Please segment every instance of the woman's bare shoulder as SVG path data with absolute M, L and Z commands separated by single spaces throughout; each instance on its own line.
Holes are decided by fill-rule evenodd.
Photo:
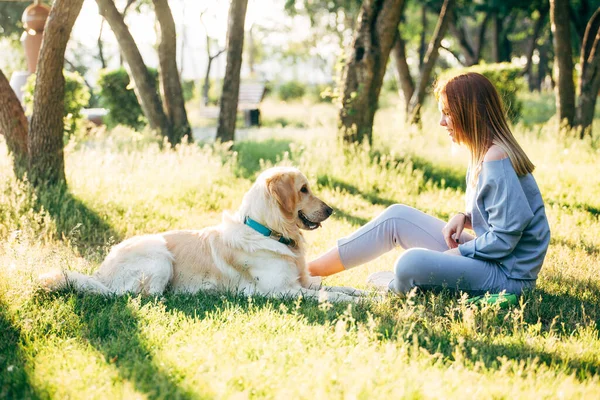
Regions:
M 503 150 L 500 146 L 496 145 L 492 145 L 488 150 L 484 158 L 484 162 L 495 161 L 501 160 L 506 158 L 509 156 L 508 155 L 505 150 Z

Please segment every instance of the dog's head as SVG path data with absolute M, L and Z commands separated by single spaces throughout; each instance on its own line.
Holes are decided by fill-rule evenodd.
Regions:
M 293 238 L 299 229 L 311 230 L 321 227 L 320 223 L 328 218 L 334 210 L 314 195 L 309 186 L 308 180 L 298 169 L 290 167 L 274 167 L 263 172 L 257 179 L 254 185 L 245 196 L 240 210 L 242 214 L 258 220 L 271 229 Z

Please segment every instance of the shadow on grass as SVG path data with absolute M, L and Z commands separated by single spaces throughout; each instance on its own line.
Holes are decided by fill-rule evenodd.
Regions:
M 317 178 L 317 185 L 331 189 L 336 189 L 350 194 L 359 196 L 372 204 L 376 204 L 388 206 L 398 203 L 393 200 L 380 197 L 376 192 L 368 192 L 366 193 L 362 191 L 357 187 L 351 184 L 345 182 L 335 177 L 328 175 L 319 175 Z
M 494 335 L 472 335 L 465 338 L 439 328 L 439 318 L 448 319 L 447 308 L 458 305 L 458 296 L 447 293 L 436 294 L 436 306 L 431 305 L 429 294 L 420 294 L 415 299 L 415 306 L 408 306 L 410 310 L 421 305 L 425 307 L 425 312 L 428 316 L 417 322 L 414 318 L 404 321 L 398 310 L 407 305 L 404 300 L 392 299 L 392 308 L 388 305 L 384 308 L 374 303 L 364 302 L 353 306 L 352 315 L 356 322 L 367 325 L 372 316 L 378 323 L 376 329 L 382 341 L 388 341 L 417 339 L 419 347 L 431 354 L 439 353 L 449 366 L 456 360 L 458 342 L 464 340 L 460 347 L 464 350 L 460 357 L 465 360 L 466 366 L 481 363 L 491 370 L 499 370 L 503 368 L 501 359 L 521 362 L 543 364 L 552 369 L 571 374 L 581 381 L 589 379 L 600 372 L 600 362 L 593 357 L 570 354 L 566 351 L 560 355 L 560 349 L 555 353 L 543 349 L 544 345 L 534 346 L 511 334 L 510 320 L 506 320 L 507 311 L 499 310 L 494 318 L 497 324 L 505 326 L 506 333 L 496 342 Z M 174 294 L 166 297 L 166 309 L 170 312 L 182 312 L 191 318 L 200 319 L 209 318 L 228 318 L 214 313 L 229 307 L 235 307 L 236 312 L 248 312 L 268 306 L 275 313 L 295 312 L 305 319 L 306 323 L 315 325 L 330 324 L 347 313 L 347 303 L 334 304 L 330 310 L 324 312 L 315 301 L 303 301 L 296 307 L 294 298 L 285 300 L 253 296 L 252 302 L 240 295 L 199 293 L 193 296 Z M 573 335 L 573 331 L 590 319 L 581 313 L 568 316 L 569 309 L 591 307 L 594 303 L 580 301 L 570 296 L 554 296 L 534 290 L 525 301 L 531 302 L 533 297 L 542 298 L 545 309 L 526 310 L 524 319 L 527 324 L 535 325 L 540 319 L 544 326 L 541 331 L 548 330 L 555 316 L 559 315 L 557 324 L 566 323 L 561 328 L 562 332 L 554 332 L 560 337 L 566 339 Z M 285 305 L 283 311 L 280 305 Z
M 555 347 L 557 352 L 547 351 L 541 343 L 538 347 L 522 339 L 531 325 L 541 324 L 538 336 L 542 342 L 547 332 L 565 342 L 578 335 L 579 329 L 589 326 L 600 327 L 600 287 L 596 282 L 560 279 L 556 283 L 557 287 L 570 289 L 558 294 L 540 288 L 524 294 L 523 299 L 526 305 L 523 316 L 523 327 L 518 327 L 519 335 L 512 334 L 515 322 L 506 310 L 497 310 L 495 315 L 488 318 L 488 324 L 497 324 L 498 331 L 504 332 L 497 338 L 493 335 L 467 335 L 462 347 L 467 364 L 474 365 L 479 362 L 492 370 L 502 369 L 501 359 L 543 364 L 552 369 L 571 374 L 583 381 L 600 373 L 600 361 L 589 353 L 582 355 L 571 354 L 567 348 Z M 382 340 L 411 340 L 414 334 L 421 348 L 426 349 L 430 354 L 439 353 L 451 363 L 455 360 L 459 336 L 440 328 L 440 319 L 463 318 L 459 316 L 450 317 L 447 310 L 458 306 L 458 295 L 447 291 L 433 295 L 433 302 L 430 293 L 417 294 L 414 307 L 399 298 L 391 298 L 391 304 L 378 305 L 374 302 L 364 302 L 353 306 L 352 314 L 357 322 L 367 325 L 371 316 L 377 321 L 376 330 Z M 347 312 L 347 303 L 336 304 L 325 313 L 315 301 L 304 301 L 296 308 L 294 299 L 285 300 L 253 296 L 251 303 L 241 295 L 200 293 L 193 296 L 174 294 L 168 296 L 165 303 L 168 311 L 181 312 L 193 318 L 215 317 L 215 311 L 234 306 L 242 312 L 251 312 L 254 308 L 270 307 L 274 312 L 297 312 L 310 324 L 322 324 L 331 323 Z M 409 314 L 413 316 L 407 320 L 401 310 L 407 306 Z M 414 314 L 415 307 L 424 307 L 423 311 Z M 283 311 L 279 306 L 283 304 L 287 308 Z M 414 315 L 421 315 L 416 321 Z
M 269 139 L 264 141 L 242 141 L 235 144 L 234 149 L 237 153 L 237 163 L 234 172 L 236 175 L 247 179 L 254 179 L 256 174 L 262 170 L 261 160 L 267 161 L 271 163 L 275 163 L 283 158 L 284 154 L 290 151 L 291 140 L 273 139 Z
M 82 330 L 84 336 L 99 352 L 103 354 L 107 362 L 115 365 L 123 379 L 132 382 L 136 390 L 140 391 L 152 399 L 174 398 L 178 399 L 197 398 L 197 394 L 188 392 L 178 385 L 176 376 L 161 368 L 158 361 L 154 359 L 149 345 L 141 332 L 141 322 L 128 305 L 128 297 L 115 297 L 107 298 L 99 296 L 85 296 L 73 294 L 75 300 L 74 311 L 79 317 L 83 325 Z M 153 297 L 147 300 L 152 301 Z
M 550 245 L 554 245 L 568 247 L 566 248 L 581 250 L 591 256 L 598 256 L 600 253 L 600 247 L 583 240 L 577 242 L 573 240 L 564 238 L 551 238 Z
M 542 282 L 544 286 L 522 296 L 525 306 L 522 322 L 514 317 L 519 313 L 509 314 L 511 310 L 483 311 L 475 316 L 476 332 L 482 319 L 486 320 L 483 332 L 463 335 L 446 328 L 451 321 L 460 323 L 464 315 L 456 310 L 459 305 L 457 296 L 445 291 L 438 294 L 424 293 L 416 295 L 413 305 L 393 296 L 387 303 L 363 302 L 352 306 L 352 318 L 358 323 L 369 326 L 372 317 L 376 321 L 375 332 L 381 341 L 416 340 L 419 347 L 431 354 L 440 354 L 444 364 L 450 367 L 458 356 L 457 349 L 461 350 L 460 357 L 467 366 L 475 366 L 478 362 L 491 371 L 504 369 L 503 360 L 524 362 L 526 366 L 542 364 L 552 370 L 565 375 L 573 374 L 578 380 L 585 381 L 600 373 L 600 360 L 589 351 L 582 354 L 572 354 L 570 342 L 575 339 L 581 347 L 594 345 L 600 323 L 600 285 L 595 281 L 556 278 Z M 154 358 L 150 346 L 142 332 L 144 323 L 130 306 L 128 297 L 83 296 L 67 292 L 63 296 L 73 296 L 74 310 L 82 324 L 81 335 L 118 368 L 120 375 L 134 384 L 136 389 L 151 398 L 188 398 L 199 395 L 188 392 L 178 385 L 178 376 L 161 367 L 160 361 Z M 201 292 L 194 295 L 169 293 L 161 301 L 170 314 L 180 313 L 199 321 L 207 318 L 222 319 L 226 325 L 231 315 L 222 311 L 233 307 L 236 313 L 251 313 L 267 307 L 275 314 L 297 313 L 307 324 L 335 326 L 335 322 L 346 315 L 348 308 L 346 303 L 333 304 L 330 310 L 325 310 L 312 300 L 304 300 L 299 303 L 292 297 L 281 299 L 253 296 L 251 302 L 244 296 L 233 293 L 215 293 Z M 585 326 L 594 329 L 596 337 L 579 336 Z M 155 297 L 142 297 L 141 306 L 156 302 Z M 546 335 L 556 336 L 558 340 L 548 349 Z M 9 347 L 18 340 L 9 336 Z M 529 334 L 531 327 L 540 330 Z M 524 339 L 532 336 L 532 341 Z
M 21 347 L 22 341 L 21 330 L 18 326 L 14 324 L 8 312 L 8 308 L 6 303 L 0 299 L 0 399 L 34 399 L 41 398 L 40 394 L 36 393 L 35 388 L 31 386 L 27 369 L 27 361 L 22 353 Z
M 122 239 L 121 235 L 116 231 L 92 209 L 71 193 L 66 186 L 35 189 L 35 193 L 37 197 L 36 206 L 38 210 L 43 207 L 55 222 L 57 238 L 68 240 L 84 257 L 103 255 L 103 249 L 111 240 L 118 241 Z
M 600 216 L 600 207 L 592 206 L 586 203 L 581 203 L 577 202 L 572 204 L 558 201 L 551 200 L 547 200 L 548 205 L 551 206 L 556 205 L 564 209 L 582 211 L 590 214 L 591 216 L 596 217 Z
M 539 287 L 526 297 L 530 306 L 526 310 L 525 318 L 532 323 L 538 320 L 546 327 L 559 323 L 565 332 L 573 332 L 581 326 L 587 326 L 592 322 L 600 329 L 600 285 L 595 281 L 560 277 L 549 277 L 543 283 L 543 287 Z
M 398 158 L 386 162 L 387 169 L 395 169 L 399 164 L 412 163 L 413 169 L 422 171 L 426 183 L 431 181 L 435 187 L 442 188 L 451 188 L 464 191 L 466 190 L 466 183 L 464 173 L 458 171 L 453 169 L 437 165 L 423 158 L 416 156 L 412 156 L 404 158 Z M 376 189 L 366 192 L 356 186 L 328 174 L 322 174 L 317 177 L 317 185 L 334 190 L 336 189 L 354 195 L 359 196 L 372 204 L 377 204 L 387 206 L 397 203 L 398 201 L 391 199 L 381 197 Z M 372 163 L 380 163 L 381 153 L 372 153 Z M 395 184 L 392 181 L 388 184 Z
M 335 209 L 332 215 L 332 218 L 334 218 L 338 220 L 343 220 L 353 225 L 354 226 L 360 226 L 364 225 L 368 222 L 370 221 L 365 218 L 359 217 L 354 216 L 339 209 Z
M 415 155 L 408 155 L 404 157 L 397 157 L 386 162 L 387 169 L 395 169 L 399 164 L 412 163 L 413 170 L 417 170 L 422 171 L 425 181 L 431 181 L 435 187 L 444 188 L 460 189 L 464 192 L 466 188 L 465 171 L 436 164 L 425 158 Z M 371 156 L 372 162 L 379 164 L 383 154 L 379 151 L 372 151 Z
M 486 318 L 488 326 L 497 323 L 498 338 L 491 334 L 460 335 L 444 328 L 445 321 L 461 319 L 461 314 L 448 315 L 449 310 L 458 306 L 457 296 L 447 293 L 435 294 L 418 294 L 412 306 L 399 298 L 392 298 L 388 303 L 364 302 L 352 306 L 352 319 L 364 326 L 370 326 L 371 317 L 376 321 L 375 331 L 380 341 L 417 340 L 418 347 L 432 354 L 438 354 L 445 365 L 451 366 L 458 357 L 457 349 L 461 349 L 460 357 L 467 367 L 481 364 L 491 371 L 504 369 L 503 360 L 524 362 L 526 366 L 542 364 L 565 375 L 573 374 L 579 381 L 585 381 L 600 373 L 600 361 L 588 351 L 583 354 L 570 354 L 568 347 L 554 346 L 549 350 L 544 344 L 545 333 L 550 331 L 559 338 L 559 343 L 567 343 L 582 326 L 589 326 L 590 320 L 598 322 L 598 298 L 583 301 L 572 294 L 553 294 L 539 289 L 525 295 L 526 306 L 523 318 L 525 325 L 518 327 L 518 334 L 513 333 L 514 318 L 506 310 L 500 310 Z M 181 377 L 165 368 L 152 353 L 152 344 L 144 337 L 143 330 L 145 322 L 138 317 L 128 297 L 83 296 L 67 292 L 62 296 L 73 296 L 74 311 L 82 323 L 81 336 L 102 354 L 108 362 L 114 364 L 122 378 L 131 382 L 137 390 L 150 398 L 193 398 L 203 394 L 191 393 L 179 385 Z M 267 307 L 274 315 L 293 313 L 298 315 L 308 324 L 333 326 L 349 312 L 346 303 L 333 304 L 329 310 L 322 309 L 315 300 L 303 300 L 299 304 L 295 298 L 279 299 L 253 296 L 251 303 L 246 297 L 232 293 L 211 293 L 201 292 L 194 295 L 169 293 L 161 300 L 167 313 L 182 314 L 198 322 L 209 317 L 228 323 L 231 314 L 222 312 L 232 307 L 236 313 L 252 313 Z M 590 291 L 599 289 L 595 283 L 560 281 L 561 285 L 571 285 L 577 291 L 584 287 Z M 530 326 L 535 326 L 538 322 L 542 323 L 541 331 L 533 335 L 541 339 L 539 344 L 524 339 Z M 141 307 L 157 302 L 155 297 L 142 297 Z M 580 342 L 584 347 L 586 338 L 580 338 Z M 587 313 L 583 309 L 595 310 Z

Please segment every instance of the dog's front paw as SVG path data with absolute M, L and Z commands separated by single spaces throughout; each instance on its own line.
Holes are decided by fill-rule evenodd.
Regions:
M 318 290 L 321 288 L 322 284 L 322 278 L 318 276 L 312 276 L 308 275 L 306 278 L 306 287 L 307 289 Z

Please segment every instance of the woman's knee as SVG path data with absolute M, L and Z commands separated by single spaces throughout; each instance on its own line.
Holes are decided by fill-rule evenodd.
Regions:
M 415 283 L 415 278 L 420 274 L 424 262 L 431 250 L 419 248 L 414 248 L 405 251 L 398 259 L 394 268 L 395 278 L 392 289 L 396 291 L 405 293 L 411 290 Z
M 412 208 L 406 205 L 402 204 L 393 204 L 385 209 L 381 215 L 389 219 L 394 218 L 401 218 L 406 219 L 408 214 Z

